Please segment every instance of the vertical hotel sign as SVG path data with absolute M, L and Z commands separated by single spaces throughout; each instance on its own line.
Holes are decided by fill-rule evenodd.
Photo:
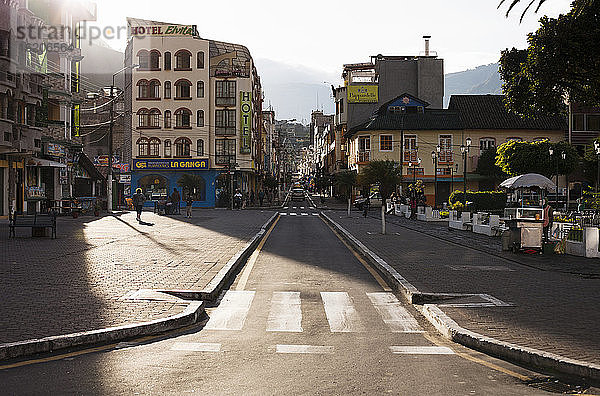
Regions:
M 251 92 L 240 92 L 240 124 L 241 128 L 240 139 L 240 154 L 248 154 L 251 152 L 250 145 L 251 133 L 252 111 Z

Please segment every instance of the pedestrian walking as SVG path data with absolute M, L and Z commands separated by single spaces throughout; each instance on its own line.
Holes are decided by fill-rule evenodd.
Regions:
M 191 218 L 192 216 L 192 208 L 193 200 L 191 194 L 188 194 L 186 201 L 186 218 Z
M 180 214 L 180 205 L 181 197 L 177 189 L 175 188 L 174 188 L 170 198 L 170 200 L 173 206 L 172 212 L 178 214 Z
M 237 189 L 235 194 L 234 195 L 234 208 L 240 210 L 242 205 L 242 198 L 243 198 L 242 194 L 239 189 Z
M 250 194 L 250 203 L 253 207 L 254 206 L 255 200 L 255 194 L 253 189 Z
M 259 202 L 261 207 L 263 206 L 263 202 L 265 197 L 265 194 L 263 190 L 261 190 L 261 192 L 260 190 L 258 194 Z
M 141 221 L 141 215 L 143 208 L 144 203 L 145 201 L 145 197 L 143 193 L 141 188 L 137 188 L 136 193 L 132 196 L 133 206 L 134 206 L 137 213 L 137 221 Z
M 366 218 L 368 214 L 370 204 L 370 200 L 368 196 L 363 204 L 363 217 Z

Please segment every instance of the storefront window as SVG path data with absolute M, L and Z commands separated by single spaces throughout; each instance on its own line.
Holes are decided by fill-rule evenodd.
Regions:
M 147 200 L 163 200 L 167 198 L 168 194 L 168 181 L 165 176 L 157 175 L 148 175 L 141 178 L 138 182 L 138 187 L 141 188 L 146 197 Z

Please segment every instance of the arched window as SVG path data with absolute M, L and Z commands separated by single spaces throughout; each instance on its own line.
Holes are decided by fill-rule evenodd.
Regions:
M 149 110 L 144 108 L 138 110 L 137 114 L 138 116 L 138 128 L 160 128 L 160 110 L 154 109 Z
M 186 108 L 181 108 L 175 111 L 176 123 L 175 128 L 191 128 L 191 116 L 192 114 L 190 110 Z
M 175 94 L 175 99 L 191 99 L 191 88 L 192 84 L 189 80 L 183 79 L 181 79 L 175 82 L 176 93 Z
M 150 53 L 149 62 L 150 62 L 149 66 L 150 70 L 160 70 L 160 59 L 161 53 L 157 50 L 151 50 Z
M 164 142 L 164 157 L 168 157 L 167 158 L 171 157 L 171 141 L 168 139 L 167 138 Z
M 481 152 L 486 151 L 484 150 L 492 149 L 496 147 L 496 139 L 491 137 L 484 137 L 479 139 L 480 149 Z
M 204 98 L 204 82 L 202 81 L 197 81 L 197 98 Z
M 175 66 L 175 70 L 188 71 L 192 70 L 191 69 L 191 53 L 187 50 L 180 50 L 175 53 L 175 60 L 176 64 Z
M 139 68 L 141 70 L 148 70 L 150 66 L 150 53 L 146 50 L 141 50 L 137 53 Z
M 204 127 L 204 111 L 202 110 L 197 110 L 197 127 Z
M 159 93 L 160 87 L 160 82 L 155 79 L 149 81 L 144 79 L 138 81 L 137 85 L 138 87 L 138 95 L 137 99 L 159 99 L 160 97 Z
M 202 139 L 198 139 L 197 142 L 197 150 L 196 155 L 199 156 L 204 156 L 204 140 Z
M 152 128 L 160 128 L 160 117 L 161 115 L 160 110 L 156 109 L 151 109 L 149 113 L 150 120 L 149 121 L 149 126 Z
M 171 111 L 169 110 L 165 110 L 164 115 L 164 128 L 171 128 Z M 166 145 L 166 140 L 165 143 Z
M 152 157 L 160 157 L 160 139 L 154 137 L 149 139 L 149 156 Z
M 164 70 L 171 70 L 171 52 L 165 52 L 164 57 Z
M 191 156 L 190 151 L 191 147 L 191 143 L 192 143 L 190 139 L 185 137 L 181 137 L 176 139 L 174 143 L 175 145 L 175 157 L 189 157 Z
M 199 51 L 197 54 L 197 68 L 199 69 L 203 69 L 204 67 L 204 53 L 203 51 Z
M 149 122 L 148 117 L 149 119 L 149 113 L 148 109 L 146 109 L 142 108 L 137 111 L 138 119 L 138 127 L 143 128 L 147 127 L 149 126 Z
M 164 86 L 164 98 L 166 99 L 170 99 L 171 97 L 171 82 L 169 81 L 165 81 Z
M 143 137 L 142 137 L 137 140 L 138 152 L 138 157 L 147 157 L 149 154 L 149 142 L 147 138 Z

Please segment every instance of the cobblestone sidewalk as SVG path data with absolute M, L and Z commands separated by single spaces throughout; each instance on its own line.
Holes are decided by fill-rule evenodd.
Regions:
M 145 211 L 141 217 L 147 224 L 137 223 L 134 212 L 102 217 L 58 218 L 57 239 L 31 237 L 30 229 L 17 229 L 17 239 L 8 239 L 8 221 L 0 221 L 0 277 L 2 285 L 0 289 L 0 343 L 12 342 L 141 322 L 166 317 L 182 312 L 186 304 L 127 300 L 122 297 L 129 292 L 144 289 L 203 289 L 228 260 L 254 236 L 273 213 L 269 211 L 231 211 L 214 209 L 194 211 L 193 218 L 158 216 Z
M 586 272 L 597 273 L 600 260 L 588 260 L 567 256 L 539 256 L 535 258 L 521 255 L 505 258 L 493 248 L 497 241 L 490 239 L 486 241 L 468 232 L 452 231 L 453 239 L 447 239 L 442 225 L 422 224 L 408 220 L 400 222 L 398 218 L 389 217 L 387 236 L 380 234 L 381 224 L 379 218 L 364 218 L 356 214 L 350 218 L 340 211 L 330 211 L 326 213 L 392 266 L 404 277 L 422 292 L 445 293 L 486 293 L 509 305 L 488 307 L 439 306 L 462 327 L 500 340 L 553 353 L 567 357 L 596 364 L 600 363 L 600 333 L 597 329 L 600 318 L 600 278 L 579 273 Z M 485 249 L 494 249 L 493 254 Z

